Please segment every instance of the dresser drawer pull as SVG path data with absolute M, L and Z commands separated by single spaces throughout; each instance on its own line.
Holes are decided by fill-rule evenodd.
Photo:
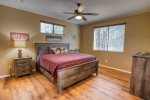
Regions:
M 21 71 L 23 72 L 27 71 L 25 70 Z
M 27 61 L 23 61 L 20 63 L 27 63 Z
M 24 67 L 26 66 L 22 67 L 23 69 L 27 67 Z

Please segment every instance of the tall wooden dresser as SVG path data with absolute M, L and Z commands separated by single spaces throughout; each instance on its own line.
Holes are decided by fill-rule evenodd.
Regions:
M 133 58 L 132 70 L 131 77 L 130 89 L 130 93 L 139 97 L 145 100 L 150 100 L 150 55 L 134 55 Z

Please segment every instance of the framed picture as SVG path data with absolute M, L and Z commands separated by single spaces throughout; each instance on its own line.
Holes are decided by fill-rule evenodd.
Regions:
M 29 34 L 27 33 L 23 33 L 11 32 L 10 35 L 11 40 L 14 41 L 20 40 L 27 41 L 29 40 Z
M 62 36 L 51 36 L 47 35 L 46 37 L 46 41 L 49 42 L 62 42 Z

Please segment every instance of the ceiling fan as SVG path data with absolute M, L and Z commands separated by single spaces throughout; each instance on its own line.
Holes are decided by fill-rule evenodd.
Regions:
M 97 13 L 84 13 L 84 5 L 80 3 L 77 3 L 78 9 L 74 10 L 74 13 L 66 12 L 62 12 L 65 14 L 70 14 L 74 15 L 66 20 L 70 20 L 74 18 L 79 19 L 84 19 L 82 20 L 87 21 L 87 19 L 83 16 L 86 15 L 92 15 L 97 16 L 99 14 Z

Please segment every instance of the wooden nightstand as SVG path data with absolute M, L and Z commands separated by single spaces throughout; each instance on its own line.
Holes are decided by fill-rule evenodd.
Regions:
M 31 63 L 32 57 L 24 57 L 22 58 L 14 58 L 14 72 L 15 76 L 18 76 L 16 77 L 24 75 L 31 74 L 32 70 L 31 69 Z

